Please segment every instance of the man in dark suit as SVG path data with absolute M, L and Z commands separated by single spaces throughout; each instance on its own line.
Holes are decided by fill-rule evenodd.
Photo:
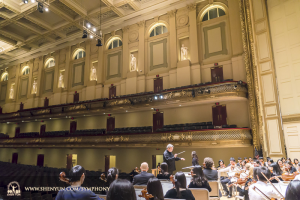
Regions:
M 204 160 L 205 165 L 205 169 L 204 167 L 203 172 L 205 176 L 208 180 L 218 180 L 218 172 L 217 170 L 213 170 L 212 168 L 214 163 L 212 158 L 208 157 L 207 156 Z
M 163 161 L 167 163 L 168 165 L 168 170 L 169 174 L 173 175 L 173 171 L 177 170 L 176 169 L 175 165 L 175 161 L 184 160 L 186 159 L 177 157 L 177 154 L 173 155 L 172 150 L 173 152 L 173 147 L 175 147 L 171 144 L 169 144 L 168 143 L 167 148 L 164 152 L 163 157 Z
M 151 173 L 147 173 L 148 169 L 149 171 L 148 163 L 144 162 L 141 165 L 140 170 L 141 168 L 141 173 L 137 175 L 134 176 L 133 181 L 133 185 L 147 185 L 148 181 L 150 178 L 154 178 L 154 175 Z

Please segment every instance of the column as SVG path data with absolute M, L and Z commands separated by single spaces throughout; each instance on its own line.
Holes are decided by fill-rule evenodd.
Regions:
M 177 64 L 178 57 L 177 56 L 177 38 L 176 21 L 176 14 L 177 10 L 176 9 L 168 12 L 169 17 L 170 31 L 169 29 L 170 37 L 170 52 L 171 64 L 171 68 L 176 68 Z
M 193 4 L 189 4 L 187 7 L 189 11 L 190 32 L 190 60 L 192 65 L 199 65 L 199 61 L 198 56 L 199 56 L 198 51 L 198 43 L 197 26 L 197 21 L 196 8 L 196 4 L 192 3 Z
M 127 77 L 127 73 L 129 68 L 129 55 L 128 38 L 128 33 L 129 27 L 127 26 L 122 29 L 123 31 L 123 61 L 122 68 L 123 66 L 122 74 L 122 78 L 126 78 Z
M 89 81 L 90 81 L 90 71 L 91 67 L 90 60 L 91 43 L 90 40 L 87 40 L 86 43 L 86 49 L 85 47 L 86 53 L 85 51 L 86 55 L 85 59 L 84 74 L 84 86 L 87 86 Z
M 138 65 L 139 75 L 145 74 L 145 43 L 145 21 L 142 21 L 138 23 L 139 29 L 139 44 L 138 61 Z M 142 73 L 141 71 L 142 69 Z

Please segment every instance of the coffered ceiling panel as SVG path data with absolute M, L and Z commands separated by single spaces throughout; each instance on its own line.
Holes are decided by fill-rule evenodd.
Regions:
M 1 29 L 7 32 L 12 34 L 17 33 L 17 35 L 23 38 L 23 40 L 27 40 L 29 37 L 34 36 L 34 33 L 29 30 L 15 24 L 10 24 L 6 26 Z
M 0 8 L 0 14 L 1 14 L 8 17 L 12 17 L 17 13 L 15 13 L 12 11 L 4 7 Z
M 36 18 L 49 25 L 52 27 L 53 27 L 66 21 L 61 17 L 60 16 L 55 14 L 50 10 L 48 11 L 50 12 L 47 12 L 41 13 L 36 10 L 37 11 L 35 11 L 28 16 Z
M 40 32 L 42 33 L 46 31 L 47 30 L 42 27 L 32 22 L 25 18 L 19 18 L 21 19 L 17 20 L 18 22 L 24 25 L 29 27 L 30 28 L 35 29 Z

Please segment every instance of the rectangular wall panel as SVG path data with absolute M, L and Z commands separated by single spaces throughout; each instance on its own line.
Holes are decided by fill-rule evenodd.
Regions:
M 281 154 L 282 152 L 282 150 L 280 138 L 280 133 L 278 121 L 277 119 L 273 119 L 271 120 L 266 120 L 268 133 L 269 135 L 269 141 L 270 154 Z

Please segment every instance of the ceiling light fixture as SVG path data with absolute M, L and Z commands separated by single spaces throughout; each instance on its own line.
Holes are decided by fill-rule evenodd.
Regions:
M 90 28 L 91 26 L 88 22 L 87 24 L 87 28 Z
M 48 12 L 49 11 L 48 7 L 45 7 L 45 11 Z
M 27 4 L 28 2 L 28 0 L 23 0 L 23 3 Z
M 49 0 L 32 0 L 30 1 L 34 3 L 35 1 L 38 2 L 37 9 L 40 13 L 43 13 L 44 9 L 47 13 L 49 10 L 50 5 Z
M 93 39 L 93 35 L 90 35 L 90 38 Z
M 96 32 L 96 28 L 93 28 L 93 31 Z
M 37 1 L 35 0 L 31 0 L 32 3 L 35 3 Z

